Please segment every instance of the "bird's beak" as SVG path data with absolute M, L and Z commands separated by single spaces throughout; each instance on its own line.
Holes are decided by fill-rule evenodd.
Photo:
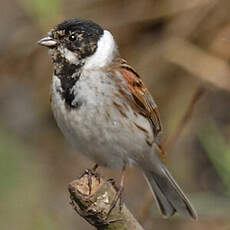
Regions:
M 44 46 L 48 48 L 51 48 L 56 47 L 57 43 L 58 42 L 54 40 L 51 36 L 48 35 L 44 37 L 38 41 L 38 44 L 42 46 Z

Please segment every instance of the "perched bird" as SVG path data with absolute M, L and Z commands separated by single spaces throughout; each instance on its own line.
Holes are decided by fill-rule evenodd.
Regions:
M 51 89 L 51 104 L 54 116 L 58 125 L 67 139 L 81 152 L 99 165 L 115 169 L 125 170 L 126 165 L 133 165 L 141 169 L 162 214 L 166 217 L 172 216 L 176 212 L 197 220 L 197 215 L 189 201 L 175 181 L 164 164 L 159 158 L 160 146 L 158 142 L 158 136 L 161 131 L 161 123 L 157 106 L 149 92 L 138 74 L 125 60 L 121 58 L 115 41 L 111 33 L 92 21 L 76 19 L 71 19 L 58 24 L 45 36 L 38 43 L 43 46 L 48 47 L 54 67 Z M 121 186 L 123 187 L 124 173 L 122 174 Z

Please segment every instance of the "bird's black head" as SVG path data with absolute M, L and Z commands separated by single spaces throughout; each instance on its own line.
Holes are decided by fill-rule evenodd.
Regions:
M 49 48 L 49 52 L 52 58 L 54 66 L 54 75 L 60 79 L 61 83 L 61 89 L 60 93 L 66 104 L 69 108 L 77 106 L 77 102 L 73 103 L 74 99 L 73 87 L 79 79 L 81 74 L 82 68 L 86 61 L 87 57 L 91 56 L 96 52 L 98 44 L 99 39 L 103 36 L 104 30 L 98 25 L 91 21 L 85 20 L 75 19 L 71 19 L 63 22 L 57 25 L 43 38 L 38 42 L 39 44 Z
M 54 62 L 58 60 L 55 60 L 61 57 L 65 57 L 70 60 L 74 62 L 74 56 L 80 61 L 85 58 L 91 56 L 96 51 L 97 47 L 97 43 L 105 31 L 97 24 L 93 22 L 88 20 L 75 19 L 71 19 L 63 22 L 57 25 L 49 32 L 47 36 L 40 40 L 38 43 L 49 48 L 52 48 L 51 53 Z

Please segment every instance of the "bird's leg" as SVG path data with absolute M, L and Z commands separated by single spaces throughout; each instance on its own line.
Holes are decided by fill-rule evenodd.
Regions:
M 92 176 L 94 175 L 99 181 L 100 184 L 100 176 L 97 172 L 96 174 L 96 169 L 98 168 L 98 164 L 95 164 L 91 170 L 89 169 L 87 169 L 88 179 L 88 185 L 89 191 L 89 195 L 91 195 L 92 187 Z
M 96 174 L 96 169 L 98 168 L 98 164 L 95 164 L 92 169 L 88 169 L 84 170 L 84 172 L 78 177 L 81 178 L 86 174 L 88 175 L 88 181 L 89 195 L 91 195 L 92 187 L 92 176 L 94 175 L 99 181 L 100 184 L 100 176 L 97 172 Z
M 110 208 L 107 214 L 107 218 L 108 217 L 113 209 L 116 205 L 119 199 L 120 201 L 119 205 L 120 207 L 120 211 L 122 207 L 122 196 L 124 189 L 124 183 L 125 173 L 126 165 L 124 165 L 122 169 L 121 174 L 120 185 L 118 189 L 115 185 L 115 189 L 117 190 L 116 193 L 115 197 L 110 206 Z
M 93 172 L 96 172 L 97 167 L 98 169 L 98 164 L 95 164 L 92 169 Z

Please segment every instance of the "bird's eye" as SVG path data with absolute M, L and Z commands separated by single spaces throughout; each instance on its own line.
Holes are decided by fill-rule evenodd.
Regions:
M 71 41 L 75 41 L 76 40 L 76 36 L 72 34 L 72 35 L 69 36 L 69 40 Z

